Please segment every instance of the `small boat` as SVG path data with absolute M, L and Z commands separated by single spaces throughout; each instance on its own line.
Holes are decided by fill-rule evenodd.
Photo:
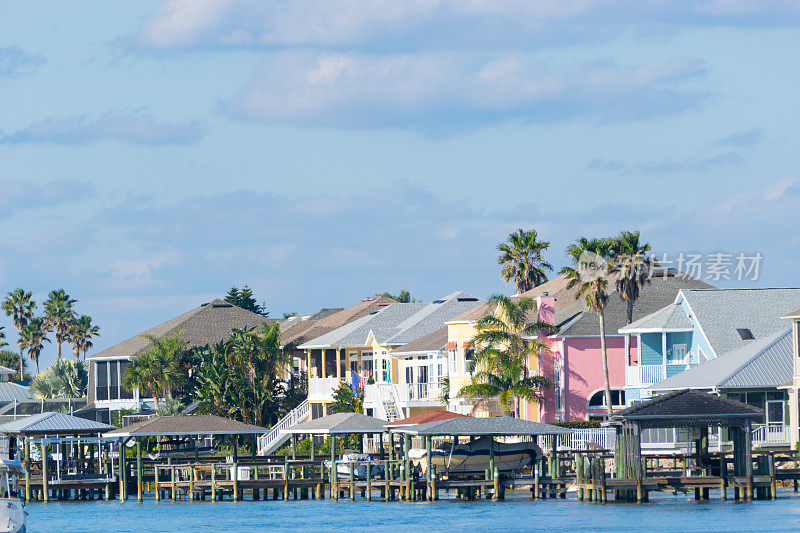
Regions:
M 24 533 L 26 529 L 26 519 L 27 513 L 22 495 L 19 488 L 19 479 L 23 472 L 21 465 L 18 461 L 8 460 L 0 460 L 0 532 L 5 533 Z
M 459 475 L 481 475 L 489 468 L 490 450 L 490 441 L 488 437 L 482 437 L 470 443 L 465 443 L 439 449 L 433 449 L 431 453 L 431 464 L 434 465 L 438 474 Z M 541 457 L 542 452 L 538 445 L 532 442 L 522 442 L 508 443 L 494 442 L 494 465 L 501 472 L 514 472 L 533 464 Z M 409 454 L 412 462 L 422 470 L 423 474 L 427 473 L 427 452 L 423 449 L 412 449 Z
M 384 469 L 384 463 L 373 460 L 368 454 L 354 453 L 344 453 L 341 458 L 336 460 L 337 466 L 337 475 L 344 478 L 348 478 L 352 468 L 354 471 L 354 477 L 358 479 L 366 479 L 366 474 L 367 466 L 364 462 L 370 462 L 370 476 L 374 478 L 382 474 Z M 324 463 L 326 469 L 331 469 L 331 461 L 327 459 Z

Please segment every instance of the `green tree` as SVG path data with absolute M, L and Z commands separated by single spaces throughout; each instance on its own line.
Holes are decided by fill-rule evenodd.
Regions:
M 616 282 L 616 288 L 620 296 L 627 303 L 626 316 L 626 323 L 631 324 L 633 320 L 633 308 L 642 288 L 649 282 L 652 269 L 656 265 L 654 260 L 647 255 L 651 250 L 650 243 L 640 243 L 640 232 L 623 231 L 613 242 L 613 252 L 612 271 L 617 272 Z
M 191 396 L 200 402 L 200 410 L 234 418 L 243 421 L 259 425 L 271 425 L 279 418 L 286 385 L 282 378 L 289 360 L 286 354 L 280 347 L 280 328 L 276 323 L 271 325 L 262 324 L 248 329 L 234 329 L 228 339 L 212 347 L 207 347 L 197 351 L 198 359 Z
M 48 331 L 45 320 L 37 317 L 38 318 L 30 318 L 28 322 L 21 330 L 19 339 L 20 351 L 27 349 L 29 358 L 34 361 L 37 375 L 39 374 L 39 357 L 45 342 L 51 342 L 47 335 Z
M 48 329 L 54 332 L 54 337 L 57 347 L 57 358 L 60 360 L 62 356 L 62 343 L 67 340 L 72 329 L 75 318 L 75 312 L 73 309 L 76 300 L 72 299 L 63 289 L 58 289 L 50 292 L 47 299 L 44 303 L 45 318 Z
M 548 351 L 548 345 L 535 337 L 542 333 L 554 332 L 554 326 L 530 319 L 537 309 L 535 299 L 526 297 L 516 301 L 502 295 L 494 295 L 488 300 L 493 307 L 493 311 L 480 319 L 476 326 L 477 332 L 473 340 L 478 348 L 471 362 L 471 382 L 460 389 L 458 396 L 474 401 L 484 401 L 494 397 L 507 416 L 515 416 L 519 413 L 518 405 L 520 400 L 536 403 L 541 402 L 543 389 L 552 387 L 552 382 L 545 377 L 530 374 L 529 363 L 543 352 Z
M 93 345 L 92 339 L 99 336 L 100 326 L 93 325 L 91 316 L 82 315 L 75 320 L 69 333 L 69 340 L 73 345 L 72 352 L 76 360 L 83 358 L 85 360 L 86 353 Z
M 5 328 L 4 326 L 0 326 L 0 348 L 7 346 Z
M 398 295 L 394 295 L 386 291 L 382 293 L 375 295 L 377 296 L 381 296 L 390 298 L 395 300 L 400 303 L 409 303 L 416 300 L 412 300 L 410 291 L 405 290 L 401 290 Z
M 333 391 L 333 401 L 330 407 L 331 413 L 362 413 L 363 409 L 364 393 L 362 388 L 357 388 L 354 395 L 351 385 L 345 383 L 341 383 L 338 388 Z
M 604 379 L 605 397 L 608 416 L 613 413 L 608 369 L 605 320 L 604 312 L 608 301 L 608 284 L 611 271 L 611 263 L 615 243 L 613 239 L 603 238 L 588 239 L 582 236 L 573 244 L 568 247 L 566 252 L 573 266 L 565 266 L 561 270 L 568 280 L 567 288 L 579 287 L 574 298 L 578 299 L 583 298 L 588 309 L 597 314 L 599 322 L 601 350 L 601 360 Z
M 159 395 L 171 400 L 173 389 L 183 384 L 185 380 L 184 362 L 187 350 L 185 341 L 180 338 L 180 330 L 171 335 L 159 337 L 151 335 L 143 335 L 149 342 L 149 347 L 143 352 L 133 358 L 128 365 L 123 376 L 122 384 L 125 389 L 131 391 L 137 388 L 141 391 L 148 393 L 153 399 L 156 409 L 159 404 Z
M 86 363 L 78 361 L 56 360 L 52 365 L 37 375 L 30 385 L 31 390 L 37 398 L 79 398 L 85 395 L 88 382 L 88 375 Z
M 8 350 L 0 350 L 0 365 L 9 369 L 17 369 L 16 379 L 20 380 L 31 379 L 27 372 L 27 364 L 24 357 L 22 359 L 23 377 L 19 377 L 20 359 L 20 355 L 14 351 Z
M 240 289 L 234 286 L 229 290 L 224 299 L 227 302 L 257 314 L 267 317 L 269 314 L 264 307 L 266 302 L 262 301 L 262 305 L 259 305 L 254 298 L 252 289 L 246 284 Z
M 507 242 L 499 244 L 497 248 L 500 253 L 498 264 L 503 266 L 501 276 L 505 282 L 513 282 L 517 290 L 521 294 L 549 280 L 545 272 L 554 270 L 552 265 L 544 260 L 542 253 L 549 248 L 550 242 L 538 240 L 538 233 L 534 230 L 526 231 L 520 228 L 517 232 L 509 234 Z
M 20 335 L 22 330 L 27 324 L 32 317 L 33 311 L 36 307 L 36 303 L 32 298 L 32 293 L 19 288 L 8 293 L 1 306 L 8 316 L 12 317 L 13 324 Z M 22 345 L 20 342 L 20 375 L 24 375 L 23 361 L 24 361 Z

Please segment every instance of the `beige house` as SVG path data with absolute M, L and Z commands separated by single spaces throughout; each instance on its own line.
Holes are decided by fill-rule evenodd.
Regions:
M 787 385 L 788 393 L 789 428 L 791 438 L 790 445 L 793 450 L 800 440 L 800 395 L 798 392 L 800 389 L 800 309 L 783 317 L 792 321 L 791 329 L 793 357 L 793 379 L 791 383 Z

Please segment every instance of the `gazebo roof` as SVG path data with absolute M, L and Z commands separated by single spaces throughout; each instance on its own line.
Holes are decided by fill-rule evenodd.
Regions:
M 469 418 L 468 415 L 461 414 L 448 411 L 430 411 L 399 420 L 398 420 L 384 424 L 388 428 L 393 428 L 446 420 L 454 418 Z
M 740 402 L 715 395 L 691 389 L 684 389 L 670 392 L 647 401 L 617 412 L 610 417 L 610 422 L 640 421 L 645 427 L 686 427 L 720 425 L 726 426 L 727 422 L 734 421 L 738 424 L 745 420 L 758 417 L 763 414 L 763 410 Z
M 318 418 L 297 424 L 281 432 L 283 433 L 306 434 L 367 434 L 384 433 L 386 421 L 358 413 L 337 413 L 324 417 Z
M 109 437 L 173 436 L 196 435 L 225 435 L 262 434 L 268 432 L 267 428 L 241 422 L 214 415 L 178 415 L 176 416 L 161 416 L 138 422 L 122 428 L 107 432 L 104 436 Z
M 492 417 L 484 418 L 461 417 L 391 429 L 394 431 L 419 435 L 444 436 L 526 436 L 567 434 L 573 432 L 568 429 L 548 424 L 529 421 L 511 417 Z
M 20 435 L 79 435 L 94 434 L 106 431 L 115 427 L 109 425 L 66 414 L 54 412 L 47 412 L 34 415 L 0 425 L 0 433 Z

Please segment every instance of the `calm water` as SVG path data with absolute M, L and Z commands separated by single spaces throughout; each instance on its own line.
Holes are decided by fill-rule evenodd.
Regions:
M 382 529 L 398 531 L 441 531 L 457 529 L 484 531 L 583 531 L 644 529 L 649 532 L 672 531 L 800 531 L 800 498 L 791 492 L 780 492 L 780 500 L 743 503 L 714 501 L 697 503 L 682 496 L 653 495 L 658 499 L 647 504 L 616 504 L 598 505 L 578 502 L 573 499 L 553 501 L 508 500 L 500 503 L 444 501 L 433 503 L 371 502 L 291 501 L 159 503 L 78 502 L 30 504 L 29 532 L 180 532 L 233 531 L 250 532 L 289 527 L 294 531 L 316 531 L 338 527 L 356 531 Z

